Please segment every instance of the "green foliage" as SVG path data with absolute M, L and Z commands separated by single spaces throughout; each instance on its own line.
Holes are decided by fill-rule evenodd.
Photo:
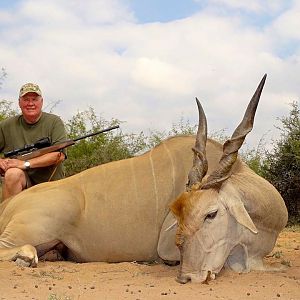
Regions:
M 0 123 L 3 119 L 4 120 L 7 118 L 18 114 L 17 110 L 12 108 L 13 107 L 13 103 L 12 101 L 4 100 L 0 100 Z
M 265 173 L 263 167 L 264 161 L 266 157 L 266 152 L 265 137 L 263 136 L 260 140 L 257 147 L 255 148 L 246 148 L 246 150 L 241 149 L 243 150 L 240 151 L 240 155 L 243 161 L 257 174 L 263 177 L 264 177 Z
M 183 117 L 181 117 L 178 123 L 174 123 L 173 122 L 172 127 L 168 134 L 169 136 L 182 135 L 190 135 L 195 134 L 197 130 L 198 124 L 194 125 L 191 125 L 188 119 L 185 121 Z
M 123 134 L 121 130 L 114 130 L 112 131 L 101 134 L 82 140 L 78 142 L 67 150 L 67 154 L 68 158 L 65 162 L 66 174 L 68 176 L 75 174 L 91 167 L 113 161 L 131 157 L 136 153 L 142 150 L 146 147 L 145 138 L 142 133 L 137 135 L 131 134 Z M 95 132 L 110 127 L 120 124 L 120 121 L 116 119 L 112 119 L 111 121 L 107 121 L 96 115 L 93 108 L 89 108 L 88 110 L 78 113 L 74 116 L 65 124 L 68 132 L 69 138 L 73 139 L 87 134 L 91 132 Z
M 5 119 L 9 117 L 13 116 L 17 114 L 17 110 L 13 108 L 14 104 L 12 101 L 4 100 L 0 100 L 0 122 Z M 7 74 L 4 68 L 1 68 L 0 75 L 0 88 L 1 90 L 5 77 L 6 79 Z
M 214 131 L 210 133 L 209 132 L 209 137 L 214 140 L 222 144 L 224 144 L 224 142 L 230 139 L 230 136 L 227 134 L 226 133 L 225 129 L 221 129 L 221 130 Z
M 182 116 L 178 122 L 179 123 L 173 123 L 171 128 L 170 130 L 166 132 L 167 131 L 150 130 L 150 134 L 146 137 L 145 136 L 145 141 L 146 147 L 144 148 L 150 149 L 154 147 L 160 143 L 163 140 L 169 137 L 179 135 L 191 135 L 196 134 L 197 126 L 199 125 L 191 125 L 188 119 L 186 122 Z
M 295 221 L 296 223 L 300 223 L 300 112 L 299 103 L 293 102 L 291 105 L 291 109 L 288 116 L 280 118 L 282 124 L 280 140 L 275 143 L 272 153 L 267 153 L 266 158 L 263 163 L 262 167 L 263 175 L 267 179 L 279 190 L 285 201 L 290 217 L 290 221 Z

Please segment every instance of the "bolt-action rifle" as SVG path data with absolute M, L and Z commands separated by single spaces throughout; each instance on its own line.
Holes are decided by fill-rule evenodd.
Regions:
M 51 152 L 59 151 L 70 146 L 75 144 L 78 141 L 90 137 L 103 133 L 119 128 L 119 125 L 107 128 L 100 131 L 89 134 L 73 139 L 67 140 L 63 142 L 53 145 L 51 145 L 49 138 L 43 138 L 39 140 L 34 144 L 26 145 L 24 148 L 12 150 L 13 151 L 4 152 L 4 157 L 17 159 L 25 161 L 33 158 L 38 157 Z

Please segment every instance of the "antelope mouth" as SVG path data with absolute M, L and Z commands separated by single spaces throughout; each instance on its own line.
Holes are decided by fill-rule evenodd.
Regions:
M 191 281 L 191 277 L 187 275 L 178 275 L 176 278 L 176 280 L 178 283 L 185 284 L 190 281 Z
M 203 274 L 198 273 L 196 274 L 179 274 L 176 279 L 177 282 L 183 284 L 185 284 L 189 282 L 196 283 L 210 284 L 209 283 L 209 281 L 213 280 L 216 278 L 216 274 L 211 272 L 212 271 L 205 271 L 201 273 Z

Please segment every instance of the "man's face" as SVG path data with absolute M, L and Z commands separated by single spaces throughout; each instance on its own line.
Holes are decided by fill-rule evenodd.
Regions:
M 25 119 L 28 123 L 35 123 L 39 118 L 41 114 L 42 109 L 43 101 L 42 97 L 37 94 L 33 92 L 29 92 L 23 96 L 19 99 L 19 105 L 21 109 L 23 115 Z

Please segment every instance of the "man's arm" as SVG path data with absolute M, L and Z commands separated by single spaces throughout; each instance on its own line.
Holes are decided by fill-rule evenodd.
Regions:
M 29 160 L 30 164 L 30 168 L 37 168 L 46 167 L 57 164 L 65 159 L 65 154 L 61 152 L 51 152 L 35 158 L 33 158 Z M 5 171 L 10 168 L 18 168 L 24 170 L 25 170 L 24 161 L 17 159 L 3 159 L 4 163 L 6 167 Z M 0 163 L 0 167 L 3 169 L 1 166 L 1 160 Z
M 7 169 L 7 160 L 5 159 L 0 158 L 0 175 L 3 175 Z

